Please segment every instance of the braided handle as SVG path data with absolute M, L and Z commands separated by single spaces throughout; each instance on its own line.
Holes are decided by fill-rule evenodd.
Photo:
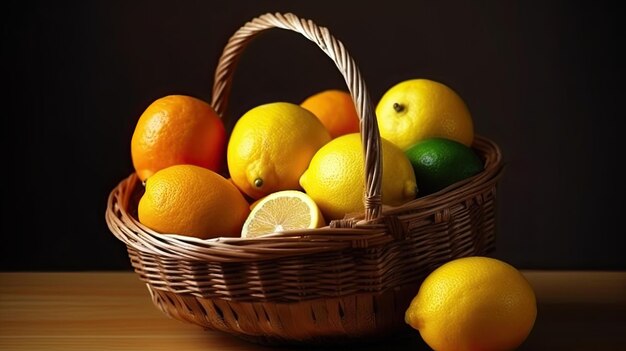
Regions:
M 365 212 L 365 220 L 368 221 L 379 218 L 381 213 L 381 188 L 382 178 L 381 145 L 377 123 L 368 92 L 360 73 L 354 61 L 345 49 L 342 43 L 331 35 L 327 28 L 318 26 L 310 20 L 301 19 L 291 13 L 283 14 L 268 14 L 260 16 L 247 23 L 236 32 L 229 40 L 219 60 L 215 75 L 212 96 L 212 105 L 219 116 L 224 116 L 232 83 L 233 74 L 240 56 L 249 42 L 260 33 L 268 29 L 275 28 L 287 29 L 301 34 L 318 45 L 335 63 L 345 80 L 350 92 L 360 119 L 360 127 L 365 163 L 365 194 L 364 198 Z

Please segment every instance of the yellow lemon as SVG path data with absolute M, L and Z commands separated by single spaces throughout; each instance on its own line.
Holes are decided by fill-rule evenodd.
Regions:
M 242 237 L 247 238 L 257 237 L 266 234 L 290 230 L 319 228 L 325 225 L 324 219 L 319 209 L 314 201 L 306 194 L 300 191 L 290 190 L 286 190 L 273 193 L 259 200 L 254 204 L 253 209 L 243 226 L 242 233 Z
M 512 266 L 499 260 L 485 257 L 468 257 L 451 261 L 439 267 L 425 279 L 405 315 L 406 322 L 419 331 L 425 342 L 435 350 L 512 350 L 521 344 L 528 336 L 534 324 L 537 311 L 535 295 L 531 286 L 522 274 Z
M 472 118 L 466 104 L 457 93 L 447 86 L 441 83 L 426 79 L 414 79 L 401 82 L 389 89 L 381 98 L 376 108 L 376 113 L 380 134 L 383 138 L 387 139 L 402 149 L 405 150 L 420 141 L 428 138 L 437 137 L 445 138 L 457 141 L 467 146 L 472 144 L 474 136 L 474 131 Z
M 316 202 L 327 220 L 342 218 L 347 214 L 364 211 L 363 195 L 364 191 L 364 160 L 360 134 L 352 133 L 333 139 L 316 153 L 307 169 L 300 179 L 300 184 L 309 196 Z M 415 177 L 411 164 L 403 151 L 388 141 L 382 139 L 382 159 L 383 163 L 382 200 L 384 204 L 396 206 L 415 198 L 417 190 Z
M 145 191 L 138 205 L 138 216 L 141 223 L 154 230 L 164 234 L 176 234 L 192 236 L 202 238 L 209 238 L 221 236 L 239 236 L 243 224 L 249 213 L 248 203 L 236 187 L 229 181 L 220 175 L 210 170 L 192 165 L 175 165 L 158 171 L 147 179 Z
M 284 102 L 278 102 L 262 105 L 254 108 L 245 113 L 237 122 L 231 134 L 227 149 L 227 159 L 228 167 L 232 180 L 241 190 L 254 199 L 258 199 L 271 193 L 283 190 L 296 190 L 300 189 L 298 181 L 316 151 L 330 140 L 330 135 L 320 121 L 309 111 L 297 105 Z

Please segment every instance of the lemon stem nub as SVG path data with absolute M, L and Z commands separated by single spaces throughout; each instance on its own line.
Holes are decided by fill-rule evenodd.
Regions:
M 255 179 L 254 183 L 255 187 L 260 188 L 263 186 L 263 180 L 259 178 Z
M 398 103 L 394 103 L 393 106 L 393 107 L 396 112 L 402 112 L 404 110 L 404 106 Z

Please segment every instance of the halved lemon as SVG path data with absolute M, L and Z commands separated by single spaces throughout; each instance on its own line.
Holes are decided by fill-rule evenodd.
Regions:
M 273 193 L 257 201 L 244 224 L 241 237 L 246 238 L 252 238 L 272 233 L 291 230 L 319 228 L 325 225 L 324 219 L 319 209 L 314 201 L 306 194 L 300 191 L 292 190 L 286 190 Z

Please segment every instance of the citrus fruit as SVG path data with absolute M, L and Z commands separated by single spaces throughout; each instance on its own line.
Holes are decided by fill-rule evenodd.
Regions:
M 433 271 L 424 281 L 405 314 L 405 319 L 408 324 L 419 331 L 424 341 L 435 350 L 513 350 L 527 338 L 533 326 L 537 311 L 535 295 L 532 288 L 526 279 L 517 269 L 506 263 L 496 259 L 484 257 L 467 257 L 450 261 Z
M 221 236 L 239 236 L 241 228 L 249 213 L 248 203 L 236 187 L 230 182 L 219 174 L 205 168 L 192 165 L 175 165 L 159 171 L 146 180 L 145 194 L 141 197 L 138 207 L 138 216 L 141 223 L 158 232 L 165 234 L 177 234 L 197 237 L 203 239 Z
M 468 146 L 472 144 L 474 136 L 473 123 L 470 113 L 465 103 L 457 93 L 447 86 L 441 83 L 425 79 L 414 79 L 401 82 L 390 88 L 382 97 L 376 107 L 376 112 L 380 135 L 404 150 L 424 139 L 434 137 L 441 137 L 458 141 Z
M 134 167 L 139 178 L 143 181 L 159 170 L 177 164 L 192 164 L 210 169 L 219 172 L 222 165 L 224 151 L 226 143 L 226 134 L 224 126 L 221 120 L 210 105 L 203 101 L 189 96 L 179 95 L 169 95 L 156 100 L 147 107 L 138 120 L 131 141 L 131 154 Z
M 328 132 L 317 118 L 309 111 L 297 105 L 284 102 L 278 102 L 262 105 L 254 108 L 245 113 L 237 122 L 233 129 L 227 149 L 227 159 L 229 172 L 233 182 L 245 193 L 254 199 L 282 190 L 296 190 L 300 189 L 298 182 L 301 175 L 305 170 L 316 151 L 331 139 Z
M 342 135 L 352 133 L 359 132 L 359 118 L 353 100 L 349 93 L 339 90 L 325 90 L 306 98 L 300 105 L 314 114 L 322 123 L 330 133 L 331 138 L 335 138 Z
M 359 133 L 352 133 L 334 139 L 320 149 L 313 158 L 309 166 L 300 179 L 300 183 L 305 191 L 316 202 L 327 220 L 342 218 L 347 214 L 364 211 L 364 205 L 363 201 L 365 181 L 363 150 L 361 144 L 361 137 Z M 382 203 L 390 205 L 399 205 L 414 198 L 417 190 L 414 173 L 410 163 L 403 151 L 382 138 Z
M 484 167 L 482 161 L 472 149 L 458 142 L 443 138 L 431 138 L 419 142 L 405 151 L 413 167 L 415 173 L 416 181 L 420 191 L 420 195 L 426 195 L 435 192 L 459 181 L 470 177 L 482 171 Z
M 242 237 L 248 238 L 257 237 L 266 234 L 290 230 L 303 229 L 309 229 L 321 227 L 325 225 L 325 221 L 316 204 L 308 195 L 300 191 L 290 190 L 286 190 L 273 193 L 261 199 L 256 203 L 243 226 L 242 233 Z

